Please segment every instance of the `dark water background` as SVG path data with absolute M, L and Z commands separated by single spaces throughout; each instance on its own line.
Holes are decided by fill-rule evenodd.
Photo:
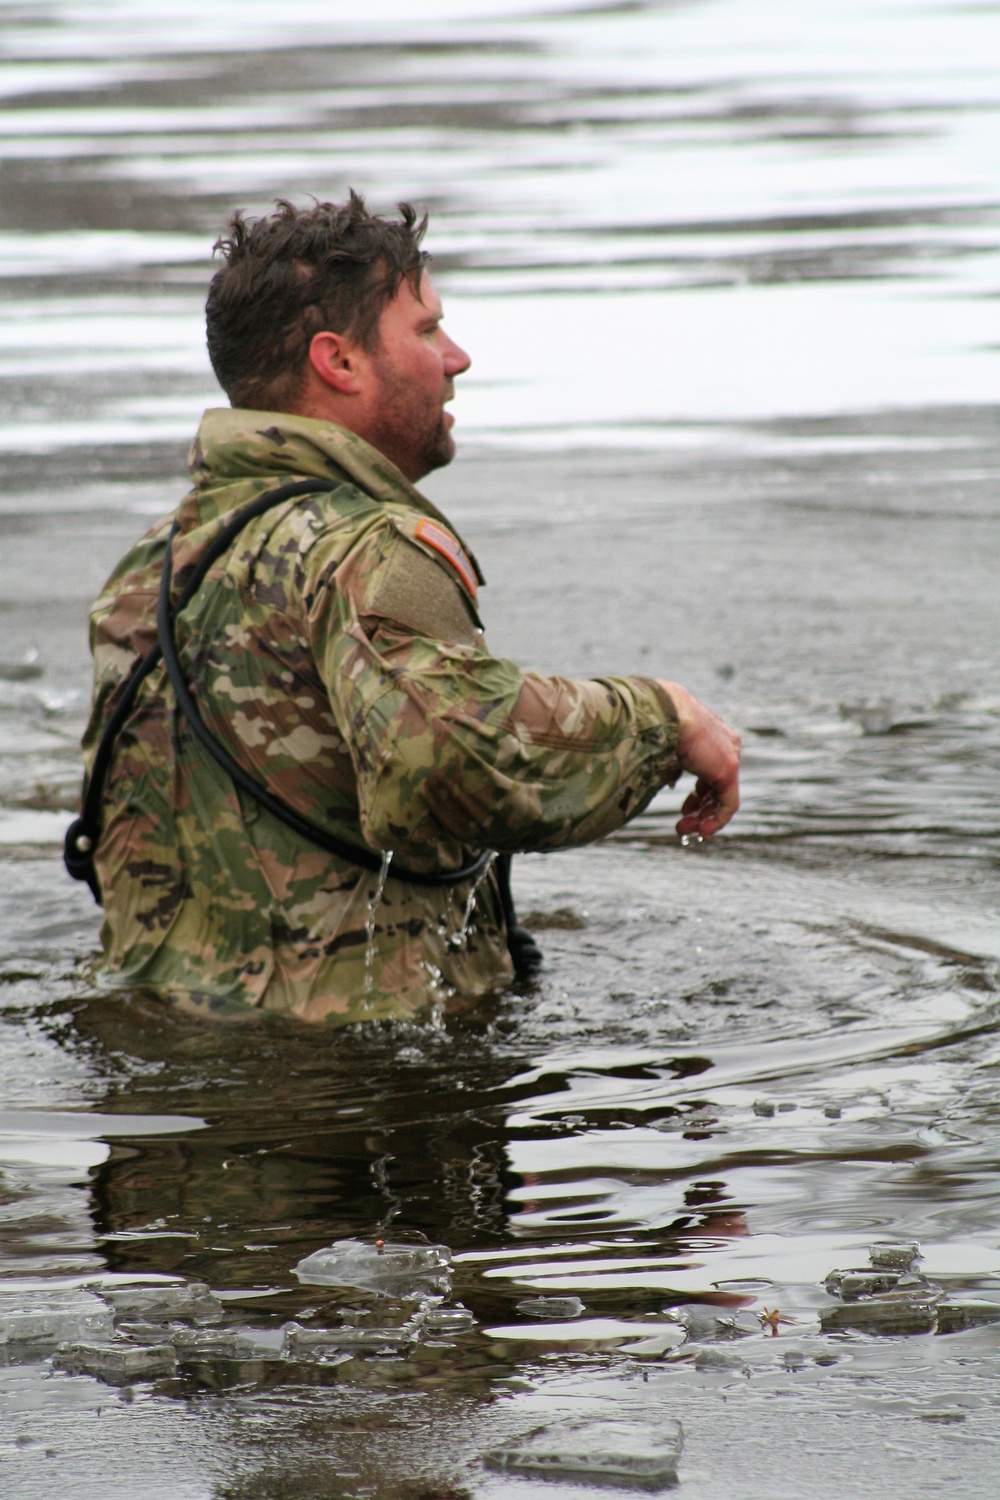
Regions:
M 0 1490 L 5 1495 L 193 1500 L 552 1495 L 551 1486 L 487 1470 L 482 1454 L 567 1415 L 685 1426 L 680 1492 L 704 1500 L 996 1495 L 1000 1474 L 1000 1325 L 890 1336 L 822 1329 L 830 1270 L 865 1265 L 874 1240 L 919 1241 L 921 1271 L 948 1299 L 1000 1301 L 1000 1027 L 997 376 L 1000 365 L 1000 7 L 988 3 L 569 5 L 373 5 L 152 4 L 0 4 L 0 1040 Z M 547 951 L 541 981 L 466 1014 L 393 1031 L 331 1035 L 266 1023 L 215 1032 L 93 988 L 98 913 L 57 864 L 87 697 L 86 606 L 126 544 L 181 493 L 185 443 L 214 392 L 200 333 L 209 248 L 232 206 L 341 195 L 351 182 L 382 208 L 404 195 L 426 204 L 449 328 L 475 359 L 456 401 L 461 458 L 426 486 L 476 547 L 491 583 L 484 605 L 492 648 L 547 671 L 651 671 L 681 680 L 745 734 L 745 809 L 715 846 L 682 850 L 672 832 L 676 793 L 600 849 L 517 861 L 516 890 Z M 244 1353 L 184 1356 L 174 1374 L 118 1387 L 58 1370 L 45 1349 L 4 1339 L 18 1308 L 155 1279 L 210 1284 Z M 454 1289 L 476 1326 L 333 1364 L 277 1358 L 282 1324 L 338 1328 L 344 1309 L 386 1313 L 377 1297 L 297 1282 L 297 1261 L 340 1238 L 444 1242 L 455 1253 Z M 516 1311 L 537 1293 L 580 1297 L 586 1310 L 571 1322 Z

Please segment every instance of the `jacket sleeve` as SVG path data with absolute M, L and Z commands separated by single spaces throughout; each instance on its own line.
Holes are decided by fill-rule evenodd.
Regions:
M 409 542 L 385 527 L 354 550 L 329 579 L 330 588 L 313 590 L 313 648 L 340 732 L 350 749 L 357 777 L 361 829 L 369 845 L 401 852 L 413 867 L 456 867 L 468 847 L 509 852 L 550 849 L 592 841 L 614 830 L 645 807 L 657 790 L 678 777 L 676 712 L 668 694 L 651 679 L 631 676 L 579 681 L 530 673 L 474 644 L 431 629 L 435 619 L 453 619 L 460 586 L 444 562 L 434 569 L 440 598 L 424 600 L 420 628 L 371 608 L 384 594 L 379 581 Z

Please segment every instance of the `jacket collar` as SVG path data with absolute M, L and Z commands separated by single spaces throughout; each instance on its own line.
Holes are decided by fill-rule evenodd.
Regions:
M 234 408 L 212 408 L 205 412 L 189 454 L 189 466 L 202 515 L 217 504 L 227 511 L 232 505 L 231 497 L 211 493 L 241 481 L 287 475 L 329 478 L 336 482 L 354 484 L 378 502 L 407 505 L 442 523 L 473 556 L 450 522 L 390 461 L 358 435 L 335 424 L 283 412 L 265 412 Z M 472 558 L 481 583 L 482 574 Z

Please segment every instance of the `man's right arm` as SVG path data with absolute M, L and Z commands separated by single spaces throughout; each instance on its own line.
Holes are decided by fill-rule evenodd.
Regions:
M 576 681 L 527 673 L 512 662 L 491 656 L 482 646 L 441 639 L 407 623 L 369 613 L 394 548 L 410 544 L 379 529 L 338 570 L 327 598 L 340 615 L 327 607 L 314 618 L 314 648 L 340 728 L 356 767 L 361 828 L 372 847 L 396 849 L 416 869 L 423 862 L 445 868 L 461 862 L 463 849 L 490 847 L 505 851 L 553 848 L 600 839 L 643 809 L 659 789 L 688 769 L 699 777 L 696 829 L 709 836 L 735 812 L 735 736 L 677 686 L 639 677 Z M 443 595 L 459 589 L 443 565 L 437 569 Z

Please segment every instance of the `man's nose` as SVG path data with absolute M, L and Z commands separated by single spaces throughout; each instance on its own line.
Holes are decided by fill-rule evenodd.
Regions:
M 459 346 L 449 338 L 447 348 L 445 352 L 445 367 L 447 375 L 452 378 L 467 371 L 471 364 L 471 357 Z

